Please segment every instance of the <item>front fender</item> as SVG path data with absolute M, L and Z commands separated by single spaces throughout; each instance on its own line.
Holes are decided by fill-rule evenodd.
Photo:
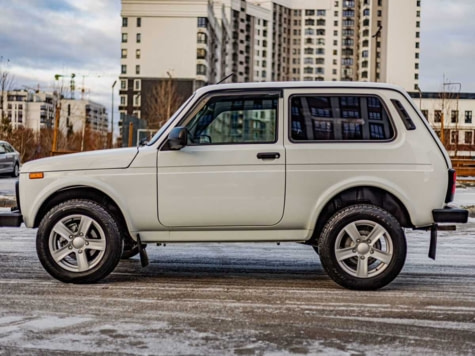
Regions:
M 115 202 L 121 211 L 126 222 L 129 230 L 136 230 L 134 220 L 129 211 L 125 208 L 127 204 L 117 186 L 110 184 L 103 178 L 111 174 L 110 170 L 105 170 L 102 174 L 95 170 L 94 175 L 82 174 L 77 174 L 80 172 L 47 172 L 43 179 L 30 180 L 27 174 L 21 174 L 20 181 L 20 200 L 24 222 L 27 227 L 34 227 L 36 217 L 43 205 L 56 193 L 63 190 L 79 187 L 92 188 L 102 192 Z

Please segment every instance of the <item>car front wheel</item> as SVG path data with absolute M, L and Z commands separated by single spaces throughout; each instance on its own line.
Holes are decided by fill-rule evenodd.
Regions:
M 112 272 L 118 263 L 122 252 L 122 241 L 118 227 L 114 219 L 101 205 L 89 200 L 74 199 L 61 203 L 50 210 L 44 217 L 39 226 L 36 243 L 38 256 L 44 268 L 55 278 L 63 282 L 82 283 L 93 283 L 105 277 Z
M 323 266 L 331 278 L 337 283 L 346 288 L 361 290 L 372 290 L 380 288 L 388 284 L 395 279 L 403 267 L 406 256 L 406 242 L 404 233 L 399 223 L 393 216 L 383 209 L 372 205 L 360 204 L 344 208 L 333 215 L 325 225 L 319 240 L 320 258 Z
M 11 177 L 18 177 L 19 175 L 19 164 L 17 163 L 15 163 L 13 170 L 11 175 L 13 176 Z

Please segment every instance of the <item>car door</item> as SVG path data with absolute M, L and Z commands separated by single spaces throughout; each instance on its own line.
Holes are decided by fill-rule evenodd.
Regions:
M 282 100 L 279 92 L 269 93 L 238 93 L 210 96 L 203 100 L 185 117 L 179 126 L 185 126 L 189 133 L 189 143 L 180 150 L 169 150 L 165 144 L 158 154 L 157 172 L 158 194 L 158 216 L 162 224 L 171 227 L 255 226 L 268 226 L 276 224 L 281 220 L 284 208 L 285 182 L 285 154 L 280 126 L 282 121 Z
M 15 164 L 16 162 L 16 153 L 12 146 L 8 143 L 4 143 L 3 145 L 5 149 L 6 153 L 5 161 L 6 165 L 5 167 L 7 172 L 12 172 Z
M 7 152 L 3 143 L 0 143 L 0 173 L 3 173 L 8 172 Z

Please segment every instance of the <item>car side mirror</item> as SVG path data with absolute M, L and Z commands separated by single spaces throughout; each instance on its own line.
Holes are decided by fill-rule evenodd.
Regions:
M 169 147 L 172 150 L 179 150 L 186 146 L 188 142 L 188 132 L 186 128 L 182 127 L 176 127 L 171 130 L 171 131 L 168 137 L 168 141 Z

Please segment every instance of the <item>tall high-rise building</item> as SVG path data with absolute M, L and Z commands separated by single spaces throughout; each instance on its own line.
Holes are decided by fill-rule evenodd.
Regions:
M 122 0 L 122 41 L 119 109 L 121 113 L 150 120 L 155 106 L 149 104 L 154 87 L 169 83 L 170 78 L 175 82 L 177 91 L 184 97 L 203 85 L 216 83 L 229 74 L 232 82 L 267 81 L 338 81 L 373 81 L 397 84 L 408 90 L 416 90 L 418 82 L 419 56 L 420 0 L 235 0 Z

